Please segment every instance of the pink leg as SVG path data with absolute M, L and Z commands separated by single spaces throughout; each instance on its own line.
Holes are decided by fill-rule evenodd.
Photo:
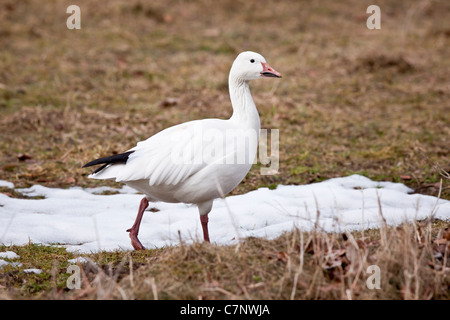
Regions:
M 144 197 L 141 201 L 140 204 L 138 213 L 135 221 L 133 225 L 130 229 L 126 231 L 130 233 L 129 235 L 131 239 L 132 245 L 133 246 L 135 250 L 144 250 L 145 248 L 141 243 L 137 237 L 138 235 L 139 229 L 143 214 L 145 210 L 149 205 L 148 199 Z
M 207 223 L 208 225 L 208 214 L 204 214 L 206 215 L 200 215 L 200 218 L 202 226 L 203 231 L 204 241 L 209 242 L 210 242 L 208 228 Z

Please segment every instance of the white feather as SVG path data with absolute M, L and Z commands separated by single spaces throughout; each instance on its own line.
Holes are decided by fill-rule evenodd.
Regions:
M 98 173 L 88 176 L 95 179 L 114 179 L 119 182 L 123 182 L 143 193 L 151 200 L 160 201 L 194 203 L 209 209 L 201 210 L 201 214 L 207 214 L 210 209 L 213 200 L 228 193 L 240 183 L 250 169 L 256 154 L 259 136 L 260 124 L 259 116 L 249 90 L 249 81 L 263 76 L 262 72 L 266 62 L 262 56 L 253 52 L 244 52 L 239 55 L 234 62 L 229 75 L 229 89 L 233 112 L 233 116 L 229 120 L 210 119 L 191 121 L 168 128 L 141 142 L 128 151 L 135 151 L 129 155 L 126 164 L 111 164 Z

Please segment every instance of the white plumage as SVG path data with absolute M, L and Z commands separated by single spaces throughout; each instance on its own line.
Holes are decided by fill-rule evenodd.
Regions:
M 198 204 L 205 240 L 210 241 L 207 228 L 208 216 L 214 199 L 221 197 L 233 190 L 247 174 L 256 156 L 260 126 L 259 116 L 249 90 L 249 81 L 263 77 L 282 77 L 279 73 L 270 67 L 260 54 L 248 51 L 240 54 L 234 62 L 229 75 L 229 90 L 233 111 L 233 116 L 229 120 L 215 119 L 206 119 L 187 122 L 165 129 L 144 141 L 138 142 L 135 147 L 120 155 L 95 160 L 85 165 L 104 164 L 88 177 L 96 179 L 114 179 L 118 182 L 122 182 L 144 194 L 135 224 L 129 231 L 134 249 L 144 248 L 137 238 L 140 222 L 143 212 L 148 205 L 148 201 L 180 202 Z

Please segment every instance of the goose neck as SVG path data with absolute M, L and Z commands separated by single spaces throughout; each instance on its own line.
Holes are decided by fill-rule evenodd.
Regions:
M 249 126 L 259 129 L 260 123 L 259 115 L 251 95 L 248 81 L 233 77 L 230 74 L 229 81 L 229 89 L 230 97 L 233 109 L 233 114 L 231 119 L 241 123 L 245 123 Z

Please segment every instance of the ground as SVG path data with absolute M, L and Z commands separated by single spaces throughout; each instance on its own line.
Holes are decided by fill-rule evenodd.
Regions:
M 81 11 L 81 30 L 68 30 L 66 25 L 68 1 L 2 1 L 0 13 L 2 28 L 0 35 L 0 178 L 21 187 L 39 184 L 59 187 L 112 185 L 116 183 L 87 179 L 90 170 L 80 168 L 84 163 L 95 158 L 125 151 L 144 139 L 169 126 L 190 120 L 212 117 L 228 118 L 231 114 L 226 82 L 232 61 L 239 52 L 249 50 L 261 53 L 274 68 L 282 73 L 283 79 L 265 79 L 252 82 L 252 93 L 260 114 L 263 128 L 280 130 L 280 166 L 278 174 L 261 176 L 258 163 L 232 194 L 239 194 L 261 187 L 274 187 L 279 184 L 303 184 L 355 173 L 362 174 L 372 179 L 402 182 L 418 192 L 450 199 L 449 181 L 441 176 L 449 171 L 448 138 L 450 134 L 449 96 L 450 86 L 449 3 L 445 1 L 378 1 L 381 11 L 381 30 L 369 30 L 366 26 L 367 8 L 373 2 L 351 0 L 342 2 L 324 1 L 197 1 L 110 1 L 106 2 L 78 1 Z M 143 263 L 148 263 L 156 252 L 118 254 L 117 260 L 144 255 Z M 293 296 L 308 298 L 330 297 L 316 290 Z M 60 249 L 49 249 L 47 259 L 59 259 Z M 197 252 L 195 248 L 169 248 L 167 254 L 181 250 Z M 429 224 L 437 234 L 447 226 Z M 339 286 L 335 297 L 346 298 L 345 291 Z M 12 284 L 2 274 L 0 285 Z M 159 297 L 177 298 L 181 296 L 161 293 Z M 254 244 L 250 239 L 238 252 Z M 433 290 L 431 297 L 443 298 Z M 289 234 L 293 243 L 300 240 Z M 292 297 L 287 293 L 278 298 Z M 211 250 L 200 245 L 201 250 Z

